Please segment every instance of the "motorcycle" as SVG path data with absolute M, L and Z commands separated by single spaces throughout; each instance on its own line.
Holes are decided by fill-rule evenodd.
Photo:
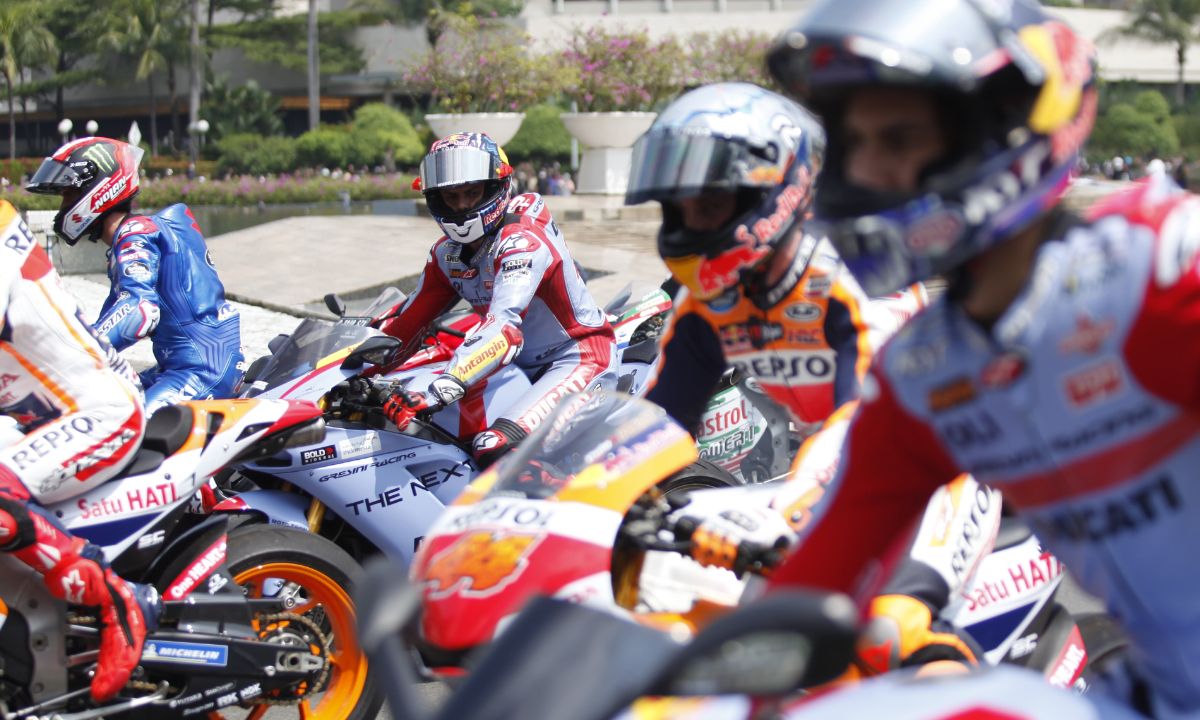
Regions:
M 429 667 L 459 669 L 473 650 L 490 642 L 532 596 L 547 595 L 636 615 L 640 621 L 663 628 L 692 630 L 736 605 L 743 587 L 730 573 L 685 562 L 666 566 L 680 575 L 662 578 L 663 566 L 652 561 L 667 554 L 688 556 L 696 522 L 679 510 L 680 506 L 730 508 L 734 494 L 761 493 L 765 505 L 774 492 L 768 485 L 714 489 L 715 483 L 675 483 L 673 473 L 690 463 L 696 452 L 686 433 L 655 406 L 638 399 L 578 397 L 562 404 L 545 426 L 514 453 L 469 486 L 430 529 L 409 574 L 422 591 L 422 614 L 416 642 Z M 1096 615 L 1080 622 L 1055 599 L 1064 569 L 1016 520 L 1009 519 L 1000 542 L 964 585 L 962 600 L 945 615 L 978 640 L 988 662 L 1019 664 L 1042 672 L 1053 685 L 1084 688 L 1086 668 L 1121 647 L 1112 625 Z M 782 556 L 779 549 L 746 545 L 732 565 L 744 573 L 771 568 Z M 994 493 L 981 488 L 980 498 L 996 501 Z
M 244 397 L 322 400 L 330 389 L 356 376 L 366 379 L 357 394 L 326 405 L 327 435 L 321 443 L 291 449 L 245 464 L 219 481 L 228 498 L 218 507 L 224 511 L 262 514 L 279 524 L 311 530 L 333 540 L 357 560 L 379 551 L 407 567 L 433 521 L 479 472 L 468 447 L 473 434 L 483 429 L 486 407 L 505 407 L 530 390 L 529 378 L 516 366 L 506 366 L 490 379 L 480 399 L 455 404 L 426 417 L 417 417 L 405 432 L 398 431 L 378 414 L 384 390 L 402 386 L 423 387 L 441 370 L 478 317 L 468 312 L 441 317 L 421 344 L 406 357 L 396 355 L 399 342 L 372 328 L 394 312 L 404 296 L 389 288 L 359 316 L 345 315 L 345 304 L 332 294 L 325 300 L 338 321 L 305 319 L 292 334 L 272 341 L 272 355 L 254 361 L 243 383 Z M 621 393 L 638 391 L 654 361 L 655 343 L 671 301 L 659 291 L 629 304 L 627 290 L 607 305 L 621 349 L 622 362 L 618 387 Z M 719 477 L 724 486 L 738 481 L 720 468 L 698 460 L 681 478 Z
M 417 620 L 423 591 L 384 565 L 370 567 L 359 594 L 361 640 L 374 666 L 391 680 L 386 685 L 391 715 L 399 720 L 499 720 L 516 717 L 641 720 L 669 717 L 697 720 L 806 719 L 884 716 L 907 719 L 961 717 L 1018 717 L 1042 720 L 1094 720 L 1098 707 L 1077 694 L 1061 692 L 1027 670 L 1003 665 L 974 673 L 921 677 L 917 670 L 900 671 L 852 685 L 828 686 L 853 662 L 858 629 L 856 609 L 847 597 L 781 589 L 713 621 L 683 645 L 673 637 L 606 610 L 558 598 L 536 597 L 511 620 L 505 632 L 477 657 L 472 669 L 435 714 L 414 693 L 417 680 L 401 640 Z
M 193 513 L 193 497 L 221 468 L 317 441 L 325 431 L 320 412 L 313 404 L 275 400 L 192 401 L 160 409 L 150 418 L 142 447 L 123 474 L 83 494 L 46 507 L 71 532 L 100 546 L 116 572 L 126 579 L 155 585 L 164 601 L 157 628 L 147 635 L 139 667 L 119 697 L 97 708 L 90 699 L 88 674 L 98 656 L 98 619 L 51 596 L 39 574 L 9 555 L 0 556 L 0 719 L 51 717 L 72 720 L 135 713 L 144 718 L 173 718 L 243 708 L 256 718 L 272 707 L 287 706 L 305 718 L 372 718 L 382 702 L 354 634 L 354 605 L 348 594 L 356 578 L 356 563 L 332 543 L 313 535 L 257 522 L 257 517 Z

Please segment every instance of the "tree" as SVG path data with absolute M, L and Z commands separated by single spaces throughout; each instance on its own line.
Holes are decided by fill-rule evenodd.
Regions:
M 1088 145 L 1093 154 L 1108 156 L 1115 154 L 1139 157 L 1169 157 L 1179 152 L 1179 137 L 1169 117 L 1164 112 L 1166 103 L 1157 92 L 1151 91 L 1140 95 L 1134 105 L 1123 103 L 1115 103 L 1104 116 L 1099 119 Z M 1157 101 L 1149 95 L 1159 95 Z
M 1133 0 L 1127 15 L 1128 23 L 1121 27 L 1108 31 L 1101 36 L 1101 40 L 1109 41 L 1118 37 L 1136 38 L 1156 44 L 1171 44 L 1175 49 L 1177 73 L 1176 90 L 1176 106 L 1182 108 L 1185 102 L 1185 91 L 1184 72 L 1190 45 L 1200 40 L 1200 31 L 1196 28 L 1200 19 L 1200 0 Z
M 294 71 L 305 71 L 307 67 L 307 14 L 287 16 L 213 26 L 208 43 L 215 48 L 238 48 L 249 60 L 277 65 Z M 362 54 L 353 41 L 353 32 L 371 18 L 356 12 L 339 11 L 320 14 L 318 31 L 322 72 L 329 74 L 346 74 L 359 72 L 365 64 Z
M 65 118 L 64 89 L 96 81 L 103 75 L 101 69 L 86 61 L 94 57 L 98 51 L 103 28 L 110 26 L 113 9 L 108 3 L 84 3 L 77 0 L 41 0 L 37 3 L 42 9 L 43 22 L 56 41 L 56 55 L 50 75 L 39 82 L 44 84 L 41 93 L 53 94 L 54 118 Z
M 54 38 L 37 19 L 37 11 L 33 3 L 10 1 L 0 4 L 0 74 L 4 81 L 8 113 L 10 159 L 15 159 L 16 147 L 14 87 L 24 68 L 32 64 L 36 65 L 51 58 L 54 51 Z
M 279 100 L 268 91 L 260 88 L 253 79 L 240 86 L 231 86 L 222 79 L 215 79 L 204 90 L 208 99 L 206 117 L 210 124 L 210 137 L 215 142 L 228 135 L 239 134 L 251 134 L 266 136 L 282 134 L 284 129 L 282 121 L 279 116 Z
M 131 62 L 135 68 L 135 80 L 146 80 L 150 103 L 150 142 L 152 154 L 158 154 L 157 109 L 157 98 L 154 80 L 154 72 L 166 69 L 171 94 L 175 93 L 173 73 L 175 62 L 181 60 L 188 48 L 186 43 L 187 21 L 186 6 L 179 0 L 119 0 L 114 6 L 113 23 L 103 35 L 102 45 L 117 54 L 121 60 Z

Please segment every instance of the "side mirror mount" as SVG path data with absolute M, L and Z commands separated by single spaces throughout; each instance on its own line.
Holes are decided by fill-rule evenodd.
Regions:
M 282 347 L 288 342 L 290 336 L 286 334 L 278 334 L 268 342 L 268 349 L 271 354 L 277 354 Z
M 342 367 L 351 370 L 358 370 L 366 364 L 382 365 L 388 362 L 401 347 L 401 341 L 397 338 L 385 335 L 371 337 L 364 341 L 343 360 Z
M 327 293 L 323 299 L 326 307 L 336 316 L 340 318 L 344 316 L 347 308 L 345 302 L 339 297 L 337 293 Z

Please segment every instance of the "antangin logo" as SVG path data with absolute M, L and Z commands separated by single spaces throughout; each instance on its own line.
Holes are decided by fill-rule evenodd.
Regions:
M 109 149 L 103 143 L 95 143 L 85 149 L 80 156 L 93 162 L 104 172 L 113 172 L 116 168 L 116 163 Z

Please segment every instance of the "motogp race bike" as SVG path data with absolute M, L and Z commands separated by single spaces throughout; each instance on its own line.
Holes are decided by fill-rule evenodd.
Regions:
M 97 659 L 99 640 L 97 617 L 50 596 L 41 576 L 9 555 L 0 555 L 0 719 L 52 717 L 64 720 L 135 715 L 141 719 L 205 715 L 213 719 L 229 709 L 256 719 L 273 706 L 306 718 L 373 718 L 382 701 L 367 673 L 367 663 L 354 635 L 354 606 L 349 594 L 357 575 L 355 562 L 333 544 L 314 535 L 260 523 L 255 517 L 191 512 L 195 495 L 221 468 L 317 441 L 325 428 L 319 410 L 310 403 L 275 400 L 193 401 L 163 408 L 150 417 L 142 446 L 128 470 L 85 494 L 46 507 L 69 531 L 102 547 L 114 570 L 126 579 L 155 585 L 164 602 L 157 628 L 147 635 L 139 668 L 117 698 L 98 708 L 90 701 L 88 674 Z
M 320 401 L 326 405 L 327 432 L 324 441 L 246 463 L 220 480 L 220 487 L 229 497 L 219 508 L 260 514 L 279 524 L 308 529 L 332 539 L 357 560 L 379 551 L 407 567 L 431 524 L 479 472 L 470 454 L 470 438 L 484 427 L 479 420 L 527 393 L 531 384 L 522 370 L 510 364 L 490 378 L 480 402 L 462 401 L 426 417 L 417 417 L 403 433 L 384 420 L 379 410 L 386 393 L 401 386 L 423 388 L 439 373 L 479 317 L 471 313 L 456 313 L 439 318 L 419 347 L 408 356 L 397 356 L 398 342 L 374 329 L 401 305 L 403 295 L 389 288 L 359 316 L 346 316 L 344 304 L 333 295 L 325 300 L 339 320 L 305 319 L 292 334 L 272 341 L 272 354 L 253 363 L 244 381 L 242 395 Z M 671 301 L 661 290 L 630 304 L 627 289 L 608 305 L 622 357 L 618 390 L 631 393 L 639 389 L 654 362 L 657 340 Z M 718 485 L 737 484 L 737 480 L 718 466 L 699 460 L 681 473 L 680 480 L 714 477 Z M 331 402 L 325 395 L 336 386 L 352 390 Z M 728 423 L 734 413 L 722 405 L 717 411 Z
M 639 399 L 579 396 L 564 403 L 527 442 L 470 485 L 428 531 L 410 575 L 422 592 L 422 613 L 415 641 L 429 666 L 447 673 L 462 667 L 471 651 L 490 642 L 532 597 L 546 595 L 633 614 L 642 622 L 662 628 L 699 627 L 737 604 L 743 586 L 731 572 L 698 566 L 687 557 L 696 523 L 677 509 L 736 506 L 734 495 L 755 494 L 768 503 L 773 488 L 759 485 L 716 489 L 717 483 L 677 482 L 675 473 L 694 459 L 696 451 L 687 434 L 657 407 Z M 994 550 L 965 585 L 962 602 L 948 615 L 977 640 L 990 663 L 1006 662 L 1036 669 L 1059 687 L 1084 686 L 1083 673 L 1090 663 L 1117 652 L 1121 643 L 1110 623 L 1100 615 L 1077 619 L 1055 600 L 1063 568 L 1023 527 L 1010 519 Z M 754 572 L 773 566 L 782 556 L 774 547 L 743 546 L 733 566 Z M 984 489 L 972 502 L 996 502 L 999 498 Z M 971 509 L 986 515 L 987 506 Z

